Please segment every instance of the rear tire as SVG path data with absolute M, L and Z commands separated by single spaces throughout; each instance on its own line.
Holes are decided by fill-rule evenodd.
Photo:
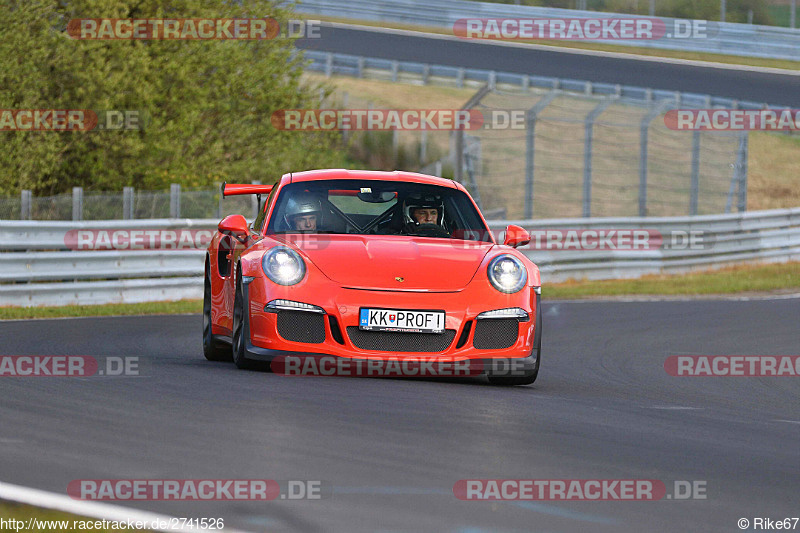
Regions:
M 208 262 L 206 262 L 206 270 L 204 280 L 203 320 L 203 352 L 206 359 L 210 361 L 231 361 L 231 352 L 230 347 L 215 340 L 213 335 L 211 313 L 212 306 L 211 299 L 211 286 L 209 268 Z

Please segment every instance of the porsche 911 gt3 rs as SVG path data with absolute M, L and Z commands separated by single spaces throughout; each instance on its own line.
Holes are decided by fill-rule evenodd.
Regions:
M 223 195 L 258 194 L 259 214 L 250 225 L 241 214 L 223 218 L 208 249 L 205 267 L 203 347 L 207 360 L 232 360 L 240 369 L 290 356 L 323 356 L 352 361 L 372 361 L 390 358 L 403 361 L 477 362 L 493 384 L 518 385 L 533 383 L 539 372 L 541 339 L 540 276 L 536 265 L 515 248 L 531 240 L 527 232 L 518 226 L 507 226 L 503 244 L 497 243 L 467 190 L 456 181 L 414 173 L 335 170 L 318 170 L 286 174 L 273 185 L 223 185 Z

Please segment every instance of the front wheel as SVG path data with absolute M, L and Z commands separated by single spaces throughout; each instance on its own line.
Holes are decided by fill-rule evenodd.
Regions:
M 539 300 L 537 300 L 536 326 L 535 343 L 534 351 L 536 354 L 536 362 L 533 369 L 521 376 L 508 377 L 504 376 L 488 376 L 489 382 L 494 385 L 505 386 L 527 385 L 535 382 L 538 376 L 540 366 L 541 354 L 541 332 L 542 322 L 539 304 Z
M 245 309 L 243 285 L 240 277 L 237 275 L 233 310 L 232 357 L 234 364 L 241 369 L 252 369 L 255 365 L 253 361 L 246 359 L 245 352 L 246 338 L 245 340 L 246 331 L 244 317 Z

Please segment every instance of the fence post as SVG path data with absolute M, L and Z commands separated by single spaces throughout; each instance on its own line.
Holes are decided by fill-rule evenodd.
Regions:
M 691 175 L 690 198 L 690 207 L 689 212 L 690 216 L 694 216 L 698 214 L 699 177 L 700 155 L 700 145 L 701 139 L 699 130 L 693 131 L 692 144 L 692 158 Z
M 130 220 L 134 219 L 134 187 L 123 187 L 123 220 Z
M 454 180 L 458 182 L 462 182 L 463 175 L 464 153 L 465 153 L 464 146 L 464 130 L 460 127 L 455 133 L 455 141 L 454 170 Z M 491 90 L 488 83 L 482 87 L 462 106 L 461 110 L 469 110 L 475 107 Z M 459 73 L 463 80 L 463 69 L 459 69 Z
M 349 97 L 349 93 L 344 90 L 342 98 L 342 106 L 344 109 L 348 109 Z M 342 134 L 342 139 L 345 145 L 346 145 L 349 139 L 349 128 L 345 128 L 341 130 Z
M 174 184 L 174 183 L 170 185 L 170 218 L 180 218 L 180 196 L 181 188 L 180 184 Z
M 419 158 L 419 162 L 420 166 L 424 165 L 427 158 L 427 144 L 428 130 L 424 128 L 421 132 L 420 143 Z
M 397 162 L 399 150 L 399 132 L 396 128 L 392 128 L 392 152 L 393 164 L 397 167 Z
M 592 168 L 591 164 L 592 156 L 592 148 L 593 126 L 595 121 L 600 114 L 612 103 L 612 99 L 603 99 L 591 112 L 587 114 L 585 121 L 584 163 L 583 200 L 583 217 L 591 217 L 591 184 Z
M 329 53 L 326 55 L 325 72 L 325 77 L 330 78 L 333 72 L 333 57 L 334 59 L 333 53 Z
M 72 192 L 72 221 L 78 221 L 83 220 L 83 191 L 82 187 L 73 187 Z
M 253 219 L 257 218 L 259 213 L 259 200 L 258 195 L 253 194 L 251 197 L 251 207 L 253 215 Z M 261 185 L 261 180 L 252 180 L 250 184 L 257 185 Z
M 391 64 L 391 78 L 392 82 L 397 82 L 399 67 L 399 62 L 397 61 L 392 61 Z
M 215 188 L 218 192 L 218 198 L 216 216 L 217 219 L 221 219 L 223 211 L 223 202 L 224 198 L 223 194 L 222 185 L 220 182 L 215 182 Z
M 748 147 L 749 136 L 747 130 L 741 133 L 738 152 L 738 160 L 737 169 L 739 173 L 738 186 L 738 211 L 743 212 L 747 210 L 746 208 L 748 179 Z
M 643 217 L 647 216 L 647 180 L 648 158 L 649 127 L 652 120 L 663 112 L 666 108 L 670 106 L 671 100 L 665 100 L 649 111 L 642 120 L 640 127 L 640 148 L 639 171 L 639 186 L 638 209 L 639 216 Z M 648 102 L 652 97 L 652 90 L 648 89 Z
M 536 119 L 539 113 L 547 107 L 558 94 L 557 90 L 552 90 L 526 112 L 526 156 L 525 179 L 524 219 L 531 219 L 533 216 L 534 182 L 535 134 Z
M 21 190 L 21 197 L 20 220 L 32 220 L 32 190 Z

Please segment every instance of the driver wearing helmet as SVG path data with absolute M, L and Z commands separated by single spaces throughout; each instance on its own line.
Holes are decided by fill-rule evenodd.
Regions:
M 284 218 L 289 227 L 295 230 L 304 231 L 312 231 L 316 230 L 321 218 L 321 205 L 319 199 L 308 193 L 305 192 L 295 195 L 288 200 Z
M 407 198 L 404 204 L 404 215 L 406 230 L 409 233 L 418 233 L 419 231 L 432 230 L 439 233 L 447 233 L 443 226 L 444 212 L 444 207 L 441 199 L 434 196 L 424 196 L 417 195 Z

